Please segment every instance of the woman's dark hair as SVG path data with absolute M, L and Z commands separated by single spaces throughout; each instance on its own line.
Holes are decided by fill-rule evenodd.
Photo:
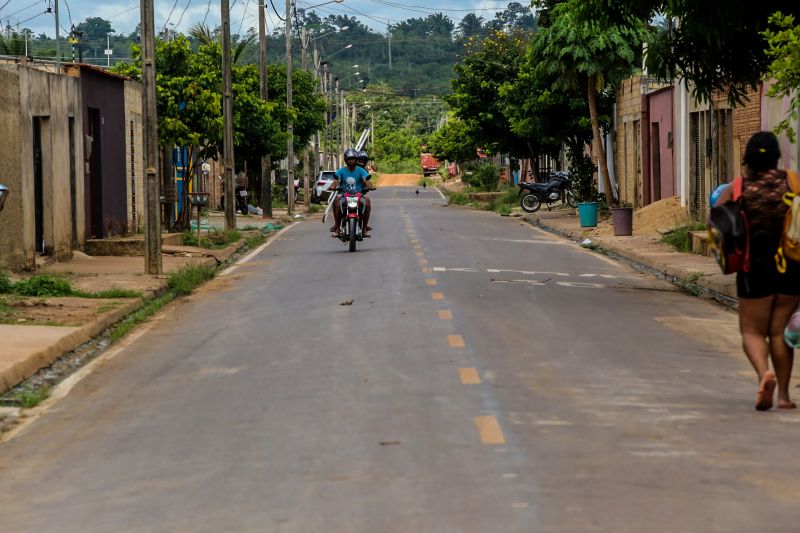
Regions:
M 773 169 L 777 167 L 777 163 L 781 156 L 781 153 L 777 137 L 771 132 L 765 131 L 761 131 L 752 136 L 746 146 L 744 157 L 744 162 L 750 170 L 757 173 Z

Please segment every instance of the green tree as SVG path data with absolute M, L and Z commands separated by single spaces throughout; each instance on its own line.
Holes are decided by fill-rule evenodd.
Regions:
M 585 0 L 578 5 L 579 18 L 586 20 L 601 20 L 605 24 L 628 25 L 633 18 L 644 24 L 657 16 L 664 16 L 670 31 L 660 33 L 648 43 L 647 64 L 649 72 L 663 79 L 683 78 L 692 82 L 695 96 L 708 101 L 715 90 L 726 93 L 733 104 L 743 100 L 748 89 L 756 88 L 771 61 L 765 51 L 767 47 L 763 32 L 768 28 L 770 18 L 776 11 L 800 17 L 800 3 L 795 0 L 764 0 L 756 2 L 721 0 Z
M 449 119 L 445 125 L 431 136 L 428 142 L 428 147 L 435 156 L 441 160 L 448 160 L 462 163 L 476 158 L 478 145 L 473 139 L 472 133 L 469 129 L 466 123 L 459 119 L 454 117 Z
M 578 16 L 581 0 L 568 0 L 553 7 L 551 11 L 552 24 L 537 33 L 533 46 L 545 73 L 555 76 L 555 88 L 585 88 L 594 139 L 597 148 L 606 197 L 609 204 L 613 204 L 615 200 L 611 184 L 606 154 L 602 141 L 598 94 L 613 87 L 613 83 L 627 76 L 635 69 L 643 43 L 647 40 L 648 32 L 638 19 L 631 17 L 619 23 L 604 20 L 600 18 L 582 18 Z
M 795 16 L 777 12 L 769 20 L 776 27 L 763 32 L 769 45 L 766 53 L 771 62 L 768 67 L 766 77 L 775 79 L 775 84 L 771 86 L 768 92 L 769 96 L 780 98 L 790 98 L 789 114 L 777 126 L 776 133 L 786 133 L 792 143 L 796 142 L 796 133 L 792 124 L 797 122 L 800 109 L 800 98 L 797 94 L 800 90 L 800 26 L 796 24 Z
M 499 91 L 503 85 L 516 82 L 524 58 L 527 34 L 519 30 L 509 34 L 502 32 L 496 32 L 481 40 L 470 40 L 466 46 L 466 54 L 462 61 L 455 66 L 456 79 L 452 80 L 452 93 L 444 99 L 451 106 L 456 116 L 465 122 L 483 148 L 493 152 L 507 152 L 514 155 L 534 157 L 529 140 L 514 134 L 508 117 L 505 113 L 504 102 Z

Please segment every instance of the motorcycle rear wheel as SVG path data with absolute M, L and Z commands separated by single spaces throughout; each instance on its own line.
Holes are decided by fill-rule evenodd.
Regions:
M 568 188 L 565 192 L 565 201 L 569 206 L 573 208 L 577 207 L 577 202 L 572 191 Z
M 357 234 L 356 236 L 357 226 L 357 220 L 353 218 L 349 219 L 348 220 L 349 248 L 349 252 L 355 252 L 356 250 Z
M 540 209 L 541 205 L 541 199 L 535 194 L 529 193 L 522 197 L 520 201 L 520 205 L 523 210 L 528 213 L 534 213 Z

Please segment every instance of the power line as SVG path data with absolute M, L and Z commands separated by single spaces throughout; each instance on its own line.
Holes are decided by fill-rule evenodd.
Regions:
M 162 32 L 165 32 L 169 23 L 169 21 L 176 7 L 179 0 L 175 0 L 175 1 L 171 10 L 165 22 L 163 27 Z
M 181 13 L 180 17 L 178 21 L 175 26 L 176 28 L 179 27 L 185 14 L 192 2 L 192 0 L 189 0 Z
M 284 22 L 286 22 L 286 19 L 280 15 L 274 5 L 273 0 L 269 0 L 270 2 L 270 4 L 274 12 L 278 19 Z
M 203 19 L 202 25 L 205 25 L 209 12 L 210 12 L 211 0 L 209 0 L 207 5 L 207 9 L 205 15 Z

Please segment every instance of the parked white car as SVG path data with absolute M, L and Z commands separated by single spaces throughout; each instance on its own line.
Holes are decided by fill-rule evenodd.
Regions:
M 325 202 L 327 202 L 333 192 L 329 189 L 336 178 L 335 171 L 329 170 L 322 170 L 313 186 L 313 190 L 311 196 L 311 202 L 319 204 Z

